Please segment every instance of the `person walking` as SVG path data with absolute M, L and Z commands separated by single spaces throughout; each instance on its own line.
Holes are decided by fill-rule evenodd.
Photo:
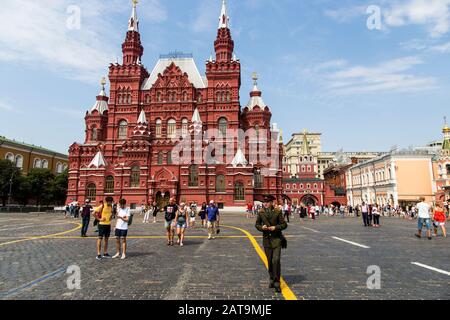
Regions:
M 438 204 L 437 204 L 435 209 L 433 218 L 434 222 L 433 224 L 434 226 L 434 233 L 436 237 L 437 235 L 439 226 L 441 228 L 443 236 L 446 238 L 447 237 L 446 232 L 445 224 L 446 220 L 446 216 L 443 208 Z
M 218 207 L 215 204 L 214 200 L 211 200 L 209 205 L 207 209 L 207 214 L 208 220 L 207 224 L 208 230 L 208 240 L 216 239 L 215 238 L 215 236 L 218 230 L 218 225 L 220 221 L 220 215 Z
M 97 260 L 100 260 L 104 258 L 110 258 L 110 255 L 108 253 L 108 243 L 111 231 L 111 222 L 113 207 L 112 208 L 113 198 L 108 196 L 105 200 L 107 205 L 103 204 L 96 210 L 95 214 L 98 221 L 98 229 L 97 252 Z M 102 243 L 103 241 L 103 255 L 101 255 Z
M 203 202 L 200 210 L 199 215 L 201 219 L 201 222 L 202 228 L 206 228 L 207 226 L 206 220 L 207 210 L 207 204 L 204 202 Z
M 253 206 L 250 202 L 247 204 L 246 213 L 246 218 L 249 219 L 252 217 L 253 207 Z
M 189 228 L 195 228 L 196 217 L 197 213 L 197 205 L 194 203 L 193 202 L 190 206 L 189 210 L 188 208 L 189 220 Z
M 144 213 L 143 225 L 144 224 L 149 223 L 150 215 L 150 206 L 149 208 L 148 204 L 145 204 L 143 209 Z
M 88 198 L 85 202 L 85 204 L 82 208 L 82 212 L 81 214 L 82 220 L 81 237 L 87 237 L 87 233 L 90 221 L 91 212 L 93 208 L 92 207 L 90 204 L 90 200 Z
M 167 238 L 167 245 L 169 246 L 173 246 L 174 244 L 173 240 L 174 238 L 174 221 L 178 207 L 176 204 L 176 202 L 175 198 L 171 198 L 168 205 L 164 207 L 165 217 L 165 226 Z
M 290 224 L 289 215 L 289 207 L 288 203 L 285 203 L 283 207 L 283 209 L 284 217 L 288 224 L 289 222 Z
M 130 208 L 126 206 L 126 200 L 122 198 L 119 202 L 119 207 L 117 215 L 117 220 L 115 228 L 116 246 L 116 254 L 111 258 L 116 259 L 121 255 L 121 260 L 127 259 L 126 258 L 127 243 L 126 241 L 130 220 Z M 121 248 L 122 250 L 122 256 L 121 253 Z
M 160 210 L 160 209 L 155 201 L 152 204 L 151 209 L 153 217 L 153 223 L 156 223 L 157 221 L 157 214 Z
M 368 215 L 369 209 L 368 204 L 367 206 L 365 202 L 363 202 L 361 207 L 361 211 L 364 225 L 366 227 L 370 226 Z
M 380 228 L 380 209 L 379 209 L 377 204 L 375 204 L 372 209 L 373 221 L 374 221 L 373 226 L 378 228 L 379 226 Z
M 181 203 L 176 213 L 175 219 L 177 236 L 178 236 L 177 244 L 182 247 L 183 245 L 184 247 L 184 241 L 185 231 L 187 227 L 187 223 L 189 214 L 189 211 L 185 203 Z
M 270 279 L 270 283 L 269 288 L 275 288 L 275 292 L 281 293 L 281 285 L 280 281 L 281 277 L 281 252 L 282 246 L 285 246 L 286 241 L 282 233 L 288 226 L 284 219 L 282 212 L 274 207 L 273 202 L 276 198 L 270 195 L 265 195 L 263 202 L 263 207 L 258 213 L 255 226 L 257 230 L 263 233 L 263 244 L 268 262 L 268 268 Z
M 421 197 L 419 202 L 416 207 L 417 207 L 418 213 L 418 232 L 415 236 L 419 238 L 423 237 L 422 236 L 422 232 L 424 223 L 427 229 L 427 236 L 429 240 L 432 240 L 431 233 L 431 228 L 430 205 L 425 202 L 425 198 Z

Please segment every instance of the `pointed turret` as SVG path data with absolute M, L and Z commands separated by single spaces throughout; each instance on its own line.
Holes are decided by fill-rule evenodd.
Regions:
M 226 1 L 222 0 L 222 6 L 217 37 L 214 44 L 216 55 L 216 62 L 231 62 L 232 60 L 234 48 L 234 41 L 232 40 L 231 33 L 229 26 L 229 17 L 227 12 Z
M 194 113 L 191 121 L 193 121 L 191 122 L 195 124 L 199 123 L 203 123 L 202 122 L 198 108 L 197 107 L 194 111 Z
M 219 29 L 224 28 L 229 28 L 229 17 L 227 12 L 226 1 L 227 0 L 222 0 L 222 4 L 221 13 L 219 19 Z
M 139 32 L 139 20 L 138 20 L 136 7 L 138 2 L 138 0 L 132 0 L 132 5 L 133 3 L 132 9 L 131 18 L 130 16 L 128 31 L 134 31 Z
M 242 150 L 239 148 L 234 158 L 231 163 L 234 168 L 235 168 L 240 165 L 244 167 L 246 167 L 248 163 L 244 154 Z
M 145 111 L 142 109 L 139 117 L 137 123 L 140 124 L 146 124 L 144 125 L 148 124 L 148 120 L 147 122 Z
M 134 129 L 133 130 L 133 136 L 132 136 L 134 140 L 144 140 L 148 141 L 150 138 L 150 131 L 148 125 L 148 123 L 144 109 L 142 109 L 138 118 L 137 123 Z
M 91 162 L 88 167 L 90 168 L 93 167 L 100 168 L 101 166 L 106 167 L 106 160 L 105 160 L 101 151 L 99 151 L 96 155 Z
M 144 49 L 141 43 L 139 31 L 139 24 L 136 7 L 139 0 L 132 0 L 132 13 L 129 21 L 128 28 L 125 41 L 122 45 L 123 59 L 123 65 L 131 65 L 138 64 L 142 57 Z
M 102 88 L 99 94 L 96 98 L 96 102 L 92 108 L 91 109 L 90 113 L 92 113 L 96 111 L 101 115 L 106 111 L 108 111 L 108 102 L 109 98 L 106 95 L 105 91 L 106 79 L 102 77 L 101 84 Z
M 304 155 L 310 155 L 311 153 L 307 137 L 307 132 L 306 128 L 303 132 L 303 141 L 301 150 L 301 154 Z
M 253 110 L 253 108 L 257 106 L 262 110 L 263 110 L 267 107 L 268 107 L 264 102 L 262 98 L 262 93 L 258 88 L 257 83 L 258 77 L 257 73 L 253 73 L 252 78 L 254 82 L 253 90 L 250 93 L 250 100 L 247 105 L 247 106 L 249 110 Z

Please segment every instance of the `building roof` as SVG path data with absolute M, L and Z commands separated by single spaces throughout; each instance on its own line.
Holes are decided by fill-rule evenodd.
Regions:
M 244 168 L 248 163 L 248 161 L 246 159 L 244 154 L 240 148 L 239 148 L 234 158 L 231 163 L 234 168 L 235 166 L 235 169 L 238 165 L 242 165 Z
M 254 73 L 253 76 L 254 84 L 253 89 L 250 94 L 250 99 L 246 106 L 249 110 L 253 110 L 253 108 L 257 106 L 261 108 L 262 110 L 269 106 L 267 106 L 262 98 L 262 94 L 260 90 L 258 89 L 257 84 L 258 77 L 256 73 Z
M 64 154 L 45 148 L 31 144 L 28 144 L 24 142 L 20 142 L 15 140 L 9 139 L 3 136 L 0 136 L 0 146 L 6 143 L 14 145 L 19 147 L 23 147 L 28 149 L 32 149 L 36 151 L 47 153 L 47 154 L 56 156 L 67 159 L 69 157 L 65 154 Z
M 104 112 L 108 110 L 108 102 L 100 97 L 106 97 L 104 86 L 98 96 L 97 100 L 93 107 L 91 109 L 91 113 L 97 110 L 99 114 L 103 114 Z
M 100 150 L 96 155 L 91 162 L 88 167 L 92 167 L 93 166 L 97 168 L 101 167 L 102 166 L 106 166 L 106 162 Z
M 140 124 L 148 124 L 148 120 L 147 122 L 145 111 L 142 109 L 139 117 L 137 123 Z
M 129 22 L 128 31 L 134 31 L 139 32 L 139 21 L 137 15 L 136 6 L 138 1 L 136 0 L 132 0 L 133 4 L 133 6 L 131 16 Z
M 206 79 L 202 78 L 193 58 L 191 57 L 170 57 L 168 58 L 160 58 L 151 73 L 150 77 L 145 80 L 142 86 L 142 90 L 150 90 L 157 80 L 159 74 L 163 74 L 167 67 L 168 67 L 173 63 L 180 68 L 182 72 L 187 74 L 190 81 L 196 89 L 207 88 L 207 83 Z

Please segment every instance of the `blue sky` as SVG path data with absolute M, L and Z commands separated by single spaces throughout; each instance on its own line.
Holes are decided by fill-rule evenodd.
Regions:
M 323 133 L 322 141 L 324 151 L 334 151 L 342 148 L 346 151 L 385 151 L 395 144 L 400 146 L 421 145 L 442 137 L 443 115 L 449 115 L 450 93 L 450 0 L 373 0 L 369 1 L 343 0 L 227 0 L 237 55 L 242 64 L 241 104 L 245 106 L 252 83 L 250 74 L 256 70 L 260 76 L 259 85 L 266 103 L 272 107 L 273 119 L 283 130 L 286 143 L 293 132 L 299 132 L 306 128 L 311 131 Z M 121 48 L 131 10 L 130 0 L 3 0 L 0 16 L 0 135 L 40 145 L 66 153 L 69 145 L 84 138 L 84 114 L 94 104 L 101 76 L 106 75 L 109 63 L 121 58 Z M 205 61 L 213 51 L 221 0 L 141 0 L 138 6 L 141 36 L 145 50 L 143 62 L 151 71 L 160 54 L 175 50 L 193 53 L 199 69 L 203 74 Z M 367 9 L 371 4 L 380 9 L 380 29 L 369 30 Z M 80 28 L 68 28 L 71 24 L 78 7 L 80 11 Z

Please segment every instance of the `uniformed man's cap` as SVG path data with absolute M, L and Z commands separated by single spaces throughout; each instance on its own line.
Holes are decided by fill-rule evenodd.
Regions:
M 272 202 L 276 200 L 276 198 L 274 196 L 270 195 L 264 195 L 263 198 L 263 202 Z

